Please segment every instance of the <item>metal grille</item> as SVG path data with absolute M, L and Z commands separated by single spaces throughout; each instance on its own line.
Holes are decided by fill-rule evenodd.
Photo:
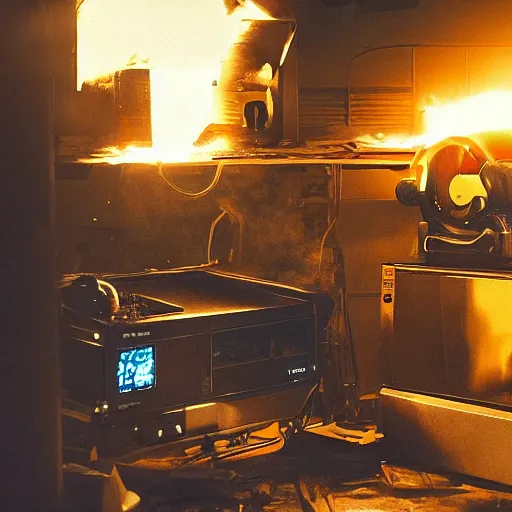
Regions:
M 406 133 L 412 132 L 414 121 L 414 97 L 412 88 L 393 88 L 352 88 L 349 93 L 348 110 L 348 126 L 358 127 L 373 128 L 380 131 Z
M 299 95 L 299 109 L 301 137 L 309 138 L 323 138 L 331 136 L 338 133 L 346 124 L 347 108 L 347 90 L 339 88 L 305 88 L 300 90 Z

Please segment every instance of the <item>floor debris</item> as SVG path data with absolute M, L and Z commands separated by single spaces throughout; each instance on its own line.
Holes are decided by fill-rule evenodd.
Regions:
M 179 470 L 156 471 L 128 468 L 120 468 L 120 473 L 126 485 L 142 497 L 140 512 L 374 512 L 478 512 L 486 510 L 512 511 L 512 489 L 469 480 L 408 469 L 381 463 L 381 446 L 378 442 L 366 445 L 342 442 L 335 438 L 316 435 L 306 431 L 291 438 L 281 451 L 242 460 L 223 460 Z
M 308 429 L 308 432 L 319 435 L 362 445 L 371 444 L 384 437 L 382 433 L 377 432 L 377 427 L 374 425 L 359 425 L 331 423 L 332 424 L 313 427 Z
M 440 489 L 444 490 L 449 489 L 459 488 L 460 485 L 455 478 L 436 474 L 419 471 L 413 469 L 385 464 L 381 464 L 382 471 L 388 485 L 395 489 L 428 490 Z

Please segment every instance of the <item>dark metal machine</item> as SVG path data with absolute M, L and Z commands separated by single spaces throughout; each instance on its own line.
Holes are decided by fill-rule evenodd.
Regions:
M 419 204 L 424 219 L 419 228 L 419 247 L 424 263 L 414 265 L 400 264 L 384 265 L 382 269 L 381 318 L 382 377 L 383 385 L 381 392 L 385 429 L 390 449 L 389 457 L 417 465 L 463 473 L 512 485 L 512 454 L 508 440 L 512 432 L 512 286 L 510 238 L 511 204 L 512 139 L 510 133 L 487 133 L 465 138 L 451 138 L 421 152 L 414 163 L 417 178 L 402 181 L 397 188 L 397 196 L 405 205 Z
M 488 132 L 468 137 L 456 137 L 444 140 L 433 146 L 419 152 L 411 167 L 417 172 L 414 178 L 401 181 L 397 187 L 397 197 L 404 205 L 419 205 L 424 219 L 419 225 L 419 252 L 424 256 L 426 263 L 487 268 L 509 268 L 512 261 L 512 238 L 511 234 L 512 214 L 512 133 L 506 132 L 492 133 Z
M 204 446 L 206 452 L 219 438 L 240 450 L 239 437 L 278 421 L 301 429 L 301 420 L 311 412 L 313 397 L 320 380 L 320 348 L 325 349 L 326 327 L 333 309 L 333 300 L 325 293 L 277 284 L 280 275 L 270 273 L 285 257 L 284 270 L 311 275 L 317 266 L 306 265 L 302 253 L 318 245 L 327 225 L 327 203 L 308 204 L 316 186 L 322 194 L 329 178 L 325 164 L 264 166 L 231 161 L 225 165 L 213 162 L 200 166 L 170 166 L 165 172 L 188 190 L 196 189 L 217 174 L 220 182 L 212 193 L 193 200 L 167 185 L 154 166 L 73 166 L 57 170 L 58 267 L 62 276 L 61 357 L 66 458 L 87 459 L 94 445 L 102 456 L 118 456 L 161 444 Z M 276 179 L 296 186 L 276 193 L 273 186 Z M 243 228 L 235 222 L 242 207 L 245 214 Z M 270 223 L 280 221 L 273 238 Z
M 331 301 L 327 296 L 309 293 L 275 284 L 228 275 L 205 269 L 191 269 L 182 271 L 152 272 L 135 276 L 113 276 L 99 280 L 89 274 L 68 281 L 63 289 L 62 360 L 62 378 L 67 407 L 65 426 L 77 421 L 76 412 L 81 411 L 86 426 L 91 426 L 89 440 L 105 455 L 118 455 L 156 444 L 253 427 L 275 421 L 292 419 L 304 412 L 319 382 L 317 349 L 331 311 Z M 68 443 L 76 445 L 79 437 L 68 438 Z

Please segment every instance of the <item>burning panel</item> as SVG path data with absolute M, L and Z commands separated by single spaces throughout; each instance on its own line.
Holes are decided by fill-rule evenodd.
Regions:
M 467 97 L 451 102 L 441 102 L 432 97 L 425 99 L 421 114 L 421 132 L 414 135 L 398 136 L 370 135 L 358 137 L 358 141 L 362 144 L 380 148 L 419 148 L 423 146 L 432 146 L 450 137 L 458 136 L 465 137 L 485 132 L 512 131 L 512 92 L 503 90 L 491 90 L 477 95 Z
M 121 144 L 151 144 L 152 139 L 151 118 L 150 114 L 151 109 L 150 75 L 149 70 L 143 69 L 128 69 L 116 72 L 114 76 L 114 94 L 117 118 L 117 129 L 116 140 Z
M 112 161 L 136 162 L 183 161 L 208 156 L 212 151 L 229 149 L 229 130 L 218 130 L 200 140 L 201 148 L 194 144 L 207 126 L 226 122 L 226 116 L 220 113 L 227 103 L 234 102 L 237 125 L 257 126 L 251 115 L 259 119 L 259 126 L 268 127 L 272 117 L 274 99 L 277 95 L 277 74 L 294 32 L 294 23 L 281 20 L 273 27 L 273 17 L 250 0 L 225 4 L 222 0 L 181 2 L 126 0 L 85 0 L 78 11 L 78 88 L 95 92 L 88 97 L 99 113 L 92 123 L 104 126 L 96 142 L 99 148 L 107 148 Z M 243 91 L 235 88 L 235 94 L 228 98 L 231 89 L 229 75 L 232 67 L 238 79 L 248 81 L 254 74 L 258 87 L 253 91 L 245 85 Z M 113 98 L 107 108 L 101 108 L 98 103 L 105 100 L 105 96 Z M 233 53 L 233 48 L 240 48 L 241 43 L 248 51 Z M 110 129 L 113 121 L 116 127 L 114 138 Z M 236 94 L 246 90 L 251 94 Z M 259 26 L 264 21 L 272 24 Z
M 505 64 L 512 57 L 512 47 L 487 45 L 428 45 L 372 48 L 355 56 L 348 69 L 347 114 L 347 127 L 339 126 L 338 137 L 353 138 L 370 134 L 374 137 L 364 137 L 365 141 L 386 147 L 412 147 L 426 144 L 431 145 L 445 138 L 457 135 L 465 136 L 482 131 L 512 129 L 510 112 L 511 106 L 510 70 Z

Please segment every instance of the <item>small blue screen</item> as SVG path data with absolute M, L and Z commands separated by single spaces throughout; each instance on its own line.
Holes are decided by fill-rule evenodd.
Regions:
M 118 393 L 124 393 L 139 390 L 148 389 L 154 387 L 156 378 L 155 371 L 155 350 L 154 346 L 143 346 L 127 349 L 123 349 L 119 351 L 117 376 L 118 384 Z

